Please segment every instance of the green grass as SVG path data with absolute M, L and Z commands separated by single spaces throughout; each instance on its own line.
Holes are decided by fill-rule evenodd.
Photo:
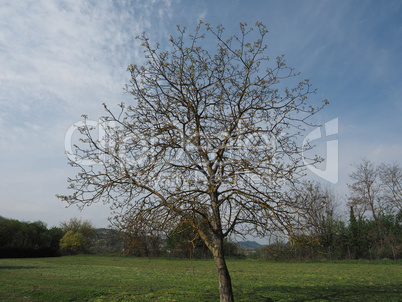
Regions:
M 0 259 L 0 301 L 219 301 L 217 276 L 214 264 L 211 260 L 169 260 L 120 257 L 81 256 L 72 257 L 25 259 Z M 271 262 L 239 260 L 227 261 L 231 274 L 236 301 L 402 301 L 402 262 L 379 262 L 375 263 L 361 262 L 318 263 L 298 262 Z

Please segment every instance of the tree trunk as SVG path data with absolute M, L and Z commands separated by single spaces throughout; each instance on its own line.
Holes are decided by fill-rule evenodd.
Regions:
M 219 282 L 220 302 L 233 302 L 234 300 L 230 275 L 226 263 L 223 250 L 223 239 L 217 239 L 214 248 L 213 253 L 215 265 L 216 265 L 218 274 Z

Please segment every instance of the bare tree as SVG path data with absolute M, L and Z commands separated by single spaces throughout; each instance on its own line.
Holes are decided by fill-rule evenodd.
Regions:
M 74 192 L 71 196 L 58 196 L 71 204 L 82 206 L 101 201 L 110 205 L 114 214 L 113 220 L 117 225 L 129 217 L 137 228 L 159 230 L 174 229 L 176 225 L 186 221 L 212 252 L 218 274 L 221 301 L 233 301 L 231 280 L 224 256 L 224 239 L 231 234 L 252 234 L 264 236 L 268 232 L 281 230 L 290 236 L 301 227 L 301 217 L 306 209 L 294 197 L 293 191 L 287 189 L 296 185 L 304 174 L 302 151 L 312 147 L 301 144 L 303 132 L 312 126 L 309 118 L 320 110 L 327 102 L 314 106 L 307 104 L 307 97 L 314 92 L 308 80 L 296 81 L 297 73 L 286 65 L 282 55 L 271 62 L 266 53 L 267 48 L 264 41 L 267 31 L 264 25 L 257 23 L 254 30 L 241 23 L 239 36 L 224 37 L 224 27 L 213 28 L 201 22 L 192 35 L 184 28 L 178 27 L 178 37 L 170 39 L 170 51 L 162 51 L 157 43 L 154 47 L 145 33 L 140 37 L 147 61 L 144 66 L 130 65 L 131 81 L 126 91 L 134 96 L 135 102 L 128 106 L 121 104 L 121 110 L 117 114 L 105 106 L 108 115 L 103 118 L 105 137 L 96 139 L 88 126 L 80 127 L 84 143 L 76 147 L 76 158 L 97 161 L 97 165 L 85 166 L 74 160 L 71 165 L 80 169 L 75 178 L 68 180 Z M 311 162 L 317 162 L 320 158 L 314 157 Z M 286 82 L 295 87 L 286 88 Z M 203 232 L 206 225 L 210 233 Z
M 383 163 L 379 167 L 379 174 L 384 191 L 383 196 L 384 201 L 385 201 L 387 206 L 393 210 L 402 211 L 402 170 L 398 163 L 388 164 Z
M 367 212 L 371 212 L 373 218 L 376 222 L 382 209 L 381 196 L 381 184 L 379 180 L 379 173 L 377 168 L 373 163 L 366 159 L 362 159 L 361 163 L 353 165 L 355 169 L 349 176 L 353 182 L 352 184 L 348 184 L 349 192 L 350 192 L 348 205 L 353 207 L 355 212 L 359 217 L 363 217 Z
M 308 227 L 306 226 L 313 236 L 323 237 L 327 235 L 327 231 L 328 225 L 336 219 L 336 210 L 340 203 L 334 192 L 329 187 L 323 187 L 323 185 L 317 182 L 308 182 L 303 184 L 303 188 L 299 190 L 300 194 L 298 196 L 301 203 L 305 203 Z

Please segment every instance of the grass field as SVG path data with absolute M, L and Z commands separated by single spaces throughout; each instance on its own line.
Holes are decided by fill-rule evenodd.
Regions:
M 213 262 L 209 260 L 169 260 L 120 257 L 81 256 L 72 257 L 25 259 L 0 259 L 0 301 L 219 301 L 217 276 Z M 318 263 L 298 262 L 272 262 L 241 260 L 228 261 L 236 301 L 402 301 L 402 264 L 389 261 L 373 263 L 361 262 Z

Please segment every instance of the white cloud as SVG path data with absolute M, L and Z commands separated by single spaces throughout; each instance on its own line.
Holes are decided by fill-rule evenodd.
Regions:
M 152 13 L 171 6 L 170 2 L 154 2 L 157 7 L 138 1 L 132 7 L 130 2 L 121 2 L 121 7 L 115 7 L 112 2 L 100 1 L 93 2 L 83 1 L 24 1 L 0 6 L 0 25 L 2 29 L 0 38 L 0 105 L 2 109 L 1 120 L 6 128 L 20 127 L 25 128 L 28 134 L 31 130 L 30 123 L 47 128 L 68 115 L 72 119 L 79 118 L 82 113 L 97 114 L 102 113 L 101 102 L 117 103 L 124 99 L 123 87 L 129 80 L 129 75 L 125 69 L 130 63 L 142 61 L 142 56 L 133 37 L 150 26 Z M 20 120 L 26 122 L 21 125 Z
M 402 30 L 402 23 L 397 19 L 388 24 L 388 15 L 397 14 L 401 7 L 399 0 L 380 4 L 373 2 L 354 4 L 348 1 L 333 2 L 327 1 L 279 1 L 256 1 L 252 6 L 248 2 L 224 1 L 219 3 L 211 1 L 193 2 L 161 0 L 142 1 L 26 0 L 0 4 L 0 168 L 0 206 L 18 219 L 19 213 L 28 219 L 31 211 L 33 219 L 57 220 L 59 215 L 69 215 L 77 212 L 71 208 L 63 212 L 64 207 L 53 194 L 66 192 L 66 178 L 75 172 L 68 167 L 64 149 L 64 133 L 84 113 L 95 120 L 103 113 L 101 102 L 113 105 L 123 100 L 130 101 L 131 97 L 123 93 L 123 86 L 130 80 L 126 68 L 130 63 L 142 63 L 143 53 L 134 37 L 144 31 L 163 46 L 170 34 L 174 33 L 176 24 L 185 25 L 191 30 L 200 19 L 215 25 L 222 23 L 231 34 L 238 30 L 238 22 L 247 20 L 251 26 L 257 19 L 264 22 L 270 31 L 268 41 L 270 53 L 274 55 L 285 53 L 288 63 L 319 87 L 319 99 L 329 97 L 332 104 L 316 118 L 324 122 L 339 116 L 340 183 L 346 183 L 350 164 L 364 156 L 374 160 L 400 159 L 401 141 L 399 117 L 402 111 L 400 80 L 401 76 L 401 46 L 399 37 Z M 81 214 L 107 217 L 108 209 L 100 206 Z
M 172 16 L 172 1 L 166 1 L 121 1 L 117 2 L 101 1 L 42 1 L 12 2 L 0 5 L 0 162 L 2 173 L 2 187 L 0 199 L 2 206 L 2 216 L 11 213 L 17 218 L 19 212 L 25 219 L 29 216 L 40 217 L 51 216 L 51 211 L 59 212 L 63 207 L 53 194 L 65 192 L 67 175 L 74 172 L 68 169 L 64 149 L 64 132 L 85 113 L 96 120 L 103 112 L 101 102 L 115 104 L 131 98 L 123 93 L 123 86 L 130 80 L 125 68 L 131 63 L 142 63 L 142 52 L 133 38 L 143 31 L 157 31 L 163 28 L 162 23 Z M 62 179 L 54 176 L 55 164 L 64 171 Z M 104 209 L 105 215 L 93 215 L 106 218 L 108 210 Z
M 49 1 L 36 1 L 32 2 L 21 2 L 1 7 L 0 14 L 2 33 L 0 37 L 1 63 L 0 80 L 2 89 L 1 105 L 18 107 L 17 103 L 22 101 L 32 109 L 33 103 L 39 100 L 48 99 L 43 105 L 88 108 L 92 108 L 95 98 L 102 102 L 108 97 L 120 97 L 122 88 L 129 78 L 125 69 L 130 63 L 143 59 L 132 38 L 150 26 L 152 13 L 170 8 L 170 2 L 165 3 L 155 2 L 156 7 L 138 1 L 134 7 L 123 1 L 120 8 L 116 7 L 110 2 L 100 1 L 93 2 L 81 1 L 67 2 Z M 52 102 L 53 97 L 58 103 Z M 12 91 L 19 91 L 13 95 Z

